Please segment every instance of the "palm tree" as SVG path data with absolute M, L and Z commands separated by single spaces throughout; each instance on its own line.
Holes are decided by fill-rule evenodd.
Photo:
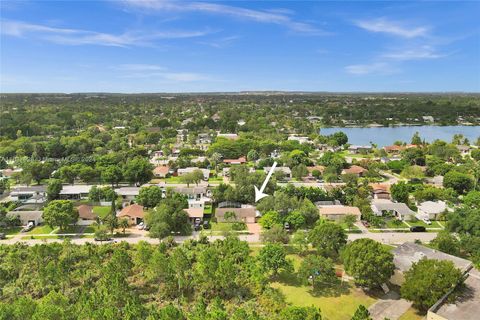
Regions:
M 218 162 L 219 163 L 222 157 L 222 155 L 220 153 L 216 152 L 211 155 L 210 160 L 214 165 L 215 169 L 215 174 L 219 173 L 217 171 Z

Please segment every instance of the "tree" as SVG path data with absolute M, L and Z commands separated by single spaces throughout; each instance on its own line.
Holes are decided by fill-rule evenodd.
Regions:
M 117 216 L 116 211 L 115 199 L 112 199 L 111 204 L 110 211 L 108 215 L 106 215 L 104 219 L 103 218 L 105 224 L 109 227 L 111 235 L 112 234 L 113 234 L 115 229 L 118 227 L 118 220 Z
M 29 172 L 29 174 L 32 178 L 34 180 L 39 184 L 40 184 L 41 180 L 49 178 L 53 170 L 53 166 L 52 163 L 48 162 L 33 161 L 29 163 L 25 169 Z
M 287 215 L 284 220 L 285 223 L 288 223 L 290 228 L 295 230 L 305 225 L 305 218 L 301 211 L 295 210 L 294 210 Z
M 270 229 L 264 230 L 261 235 L 261 238 L 263 242 L 268 243 L 282 243 L 287 244 L 289 241 L 289 237 L 287 231 L 280 225 L 273 225 Z
M 297 230 L 292 236 L 291 244 L 293 245 L 296 250 L 297 253 L 301 255 L 305 253 L 308 249 L 309 243 L 308 244 L 307 234 L 305 231 L 301 230 Z
M 254 149 L 250 150 L 247 154 L 247 160 L 250 161 L 254 161 L 259 159 L 259 157 L 258 152 Z
M 58 227 L 62 230 L 66 228 L 68 225 L 76 223 L 78 219 L 78 211 L 74 207 L 72 202 L 67 200 L 53 200 L 45 207 L 42 215 L 43 221 L 51 227 Z
M 350 215 L 346 215 L 343 219 L 343 221 L 347 226 L 350 231 L 352 229 L 354 225 L 357 220 L 357 217 L 354 215 L 348 214 Z
M 283 308 L 279 316 L 279 320 L 322 320 L 320 309 L 313 306 L 309 307 L 288 306 Z
M 119 183 L 122 179 L 123 175 L 122 171 L 118 165 L 109 165 L 109 166 L 102 168 L 101 169 L 101 176 L 104 181 L 111 184 L 112 186 L 113 187 Z
M 302 163 L 292 168 L 292 175 L 295 179 L 300 180 L 305 176 L 308 174 L 308 170 L 305 164 Z
M 128 182 L 132 184 L 141 185 L 150 181 L 153 177 L 153 167 L 148 160 L 142 157 L 138 156 L 133 159 L 129 160 L 125 165 L 123 169 L 123 173 L 124 177 Z
M 192 180 L 194 183 L 198 185 L 198 183 L 202 181 L 204 179 L 204 175 L 202 170 L 198 169 L 196 169 L 191 173 L 192 175 Z
M 424 311 L 429 308 L 451 289 L 461 282 L 462 276 L 462 272 L 456 268 L 453 262 L 445 260 L 441 261 L 437 260 L 424 259 L 418 262 L 413 264 L 411 268 L 404 274 L 405 281 L 401 288 L 401 293 L 402 297 L 413 302 L 414 306 Z
M 158 205 L 162 199 L 163 197 L 162 189 L 157 186 L 150 186 L 146 187 L 142 187 L 139 192 L 139 194 L 136 199 L 137 199 L 137 202 L 147 208 L 152 208 Z
M 152 237 L 162 239 L 168 236 L 173 232 L 177 232 L 181 234 L 186 235 L 191 233 L 191 226 L 188 214 L 183 209 L 187 207 L 186 199 L 178 196 L 177 197 L 169 198 L 162 200 L 158 206 L 153 210 L 148 212 L 145 217 L 147 224 L 150 228 L 149 232 Z
M 84 182 L 86 183 L 90 183 L 96 180 L 98 176 L 98 172 L 94 168 L 84 165 L 86 166 L 82 166 L 78 173 L 79 178 Z
M 58 171 L 59 174 L 62 180 L 68 183 L 73 184 L 75 180 L 75 179 L 78 175 L 78 172 L 77 167 L 73 166 L 62 166 Z
M 195 182 L 195 178 L 192 173 L 187 173 L 180 176 L 180 181 L 185 184 L 187 184 L 187 186 L 188 188 L 190 184 Z
M 454 189 L 457 193 L 462 194 L 466 193 L 473 189 L 474 182 L 472 177 L 468 174 L 462 173 L 455 171 L 451 171 L 444 175 L 443 186 L 446 188 L 450 188 Z
M 341 249 L 346 244 L 347 240 L 347 236 L 345 232 L 342 227 L 338 224 L 330 222 L 325 222 L 317 225 L 314 229 L 309 232 L 308 239 L 312 243 L 313 247 L 317 249 L 320 253 L 325 254 L 332 257 L 336 257 Z
M 262 216 L 259 220 L 259 224 L 265 229 L 269 229 L 273 227 L 275 225 L 282 225 L 282 220 L 280 217 L 279 213 L 275 211 L 269 211 L 262 215 Z
M 415 132 L 415 133 L 412 138 L 411 140 L 411 144 L 414 145 L 418 146 L 422 145 L 422 141 L 420 136 L 419 133 L 420 132 Z
M 372 319 L 368 310 L 364 305 L 359 305 L 354 314 L 351 320 L 372 320 Z
M 61 320 L 65 319 L 70 319 L 74 314 L 69 310 L 70 304 L 67 297 L 60 293 L 55 291 L 50 291 L 46 296 L 42 298 L 38 304 L 34 314 L 32 318 L 34 320 L 53 319 L 57 319 Z
M 466 195 L 464 196 L 463 201 L 464 205 L 467 207 L 471 208 L 475 208 L 480 209 L 480 191 L 471 191 Z
M 311 285 L 313 289 L 317 290 L 322 288 L 329 287 L 335 283 L 337 279 L 334 269 L 334 265 L 332 261 L 328 258 L 316 255 L 309 255 L 303 259 L 301 263 L 298 271 L 298 275 L 302 283 L 306 285 Z
M 393 200 L 403 203 L 408 204 L 409 200 L 409 187 L 405 182 L 401 181 L 391 186 L 391 193 Z
M 370 288 L 378 287 L 390 279 L 394 272 L 393 255 L 379 243 L 370 239 L 365 238 L 361 239 L 358 239 L 348 244 L 342 253 L 342 257 L 346 272 L 355 278 L 355 282 L 362 286 Z
M 456 237 L 447 231 L 442 231 L 438 233 L 436 238 L 431 241 L 431 245 L 438 249 L 439 250 L 448 254 L 454 255 L 458 256 L 460 253 L 460 244 Z
M 50 201 L 57 199 L 63 187 L 61 181 L 57 179 L 49 179 L 47 187 L 47 200 Z
M 119 227 L 122 228 L 122 231 L 124 235 L 126 231 L 126 228 L 130 227 L 129 226 L 129 222 L 127 218 L 124 218 L 120 219 L 119 223 Z
M 284 246 L 276 243 L 268 243 L 263 247 L 262 247 L 258 256 L 258 259 L 262 268 L 267 272 L 272 272 L 274 277 L 277 275 L 280 269 L 284 269 L 290 271 L 294 268 L 291 261 L 286 259 L 286 252 Z

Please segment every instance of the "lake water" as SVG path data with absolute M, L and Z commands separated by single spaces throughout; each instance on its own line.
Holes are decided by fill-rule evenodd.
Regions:
M 418 131 L 422 140 L 425 139 L 428 143 L 438 139 L 450 142 L 454 134 L 462 134 L 469 139 L 471 143 L 475 142 L 480 136 L 480 126 L 401 126 L 397 127 L 385 127 L 363 128 L 345 128 L 341 127 L 321 128 L 320 134 L 324 135 L 328 135 L 342 130 L 348 136 L 350 144 L 357 145 L 369 145 L 371 142 L 376 144 L 381 147 L 393 144 L 397 140 L 403 141 L 410 143 L 413 135 Z

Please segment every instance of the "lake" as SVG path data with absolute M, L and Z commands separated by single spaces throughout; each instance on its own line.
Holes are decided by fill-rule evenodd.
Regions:
M 369 145 L 371 142 L 381 147 L 393 144 L 397 140 L 403 141 L 410 143 L 411 139 L 415 132 L 419 132 L 421 138 L 429 142 L 439 139 L 450 142 L 454 134 L 462 134 L 469 139 L 471 143 L 475 142 L 480 136 L 480 126 L 399 126 L 397 127 L 349 128 L 342 127 L 322 128 L 321 127 L 320 134 L 324 135 L 328 135 L 342 130 L 348 136 L 350 144 L 357 145 Z

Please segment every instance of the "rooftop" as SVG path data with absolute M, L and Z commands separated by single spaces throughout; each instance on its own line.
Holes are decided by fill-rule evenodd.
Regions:
M 439 304 L 433 306 L 429 311 L 438 315 L 445 319 L 454 320 L 458 320 L 473 319 L 477 318 L 480 313 L 480 272 L 477 270 L 471 270 L 464 283 L 465 287 L 461 289 L 459 295 L 454 302 L 450 302 L 446 299 L 441 300 Z
M 417 262 L 423 258 L 441 260 L 445 260 L 452 261 L 457 268 L 464 272 L 471 268 L 472 264 L 470 261 L 457 257 L 447 254 L 437 250 L 431 249 L 427 247 L 408 242 L 407 242 L 391 251 L 394 255 L 394 263 L 397 269 L 403 272 L 409 270 L 413 263 Z

